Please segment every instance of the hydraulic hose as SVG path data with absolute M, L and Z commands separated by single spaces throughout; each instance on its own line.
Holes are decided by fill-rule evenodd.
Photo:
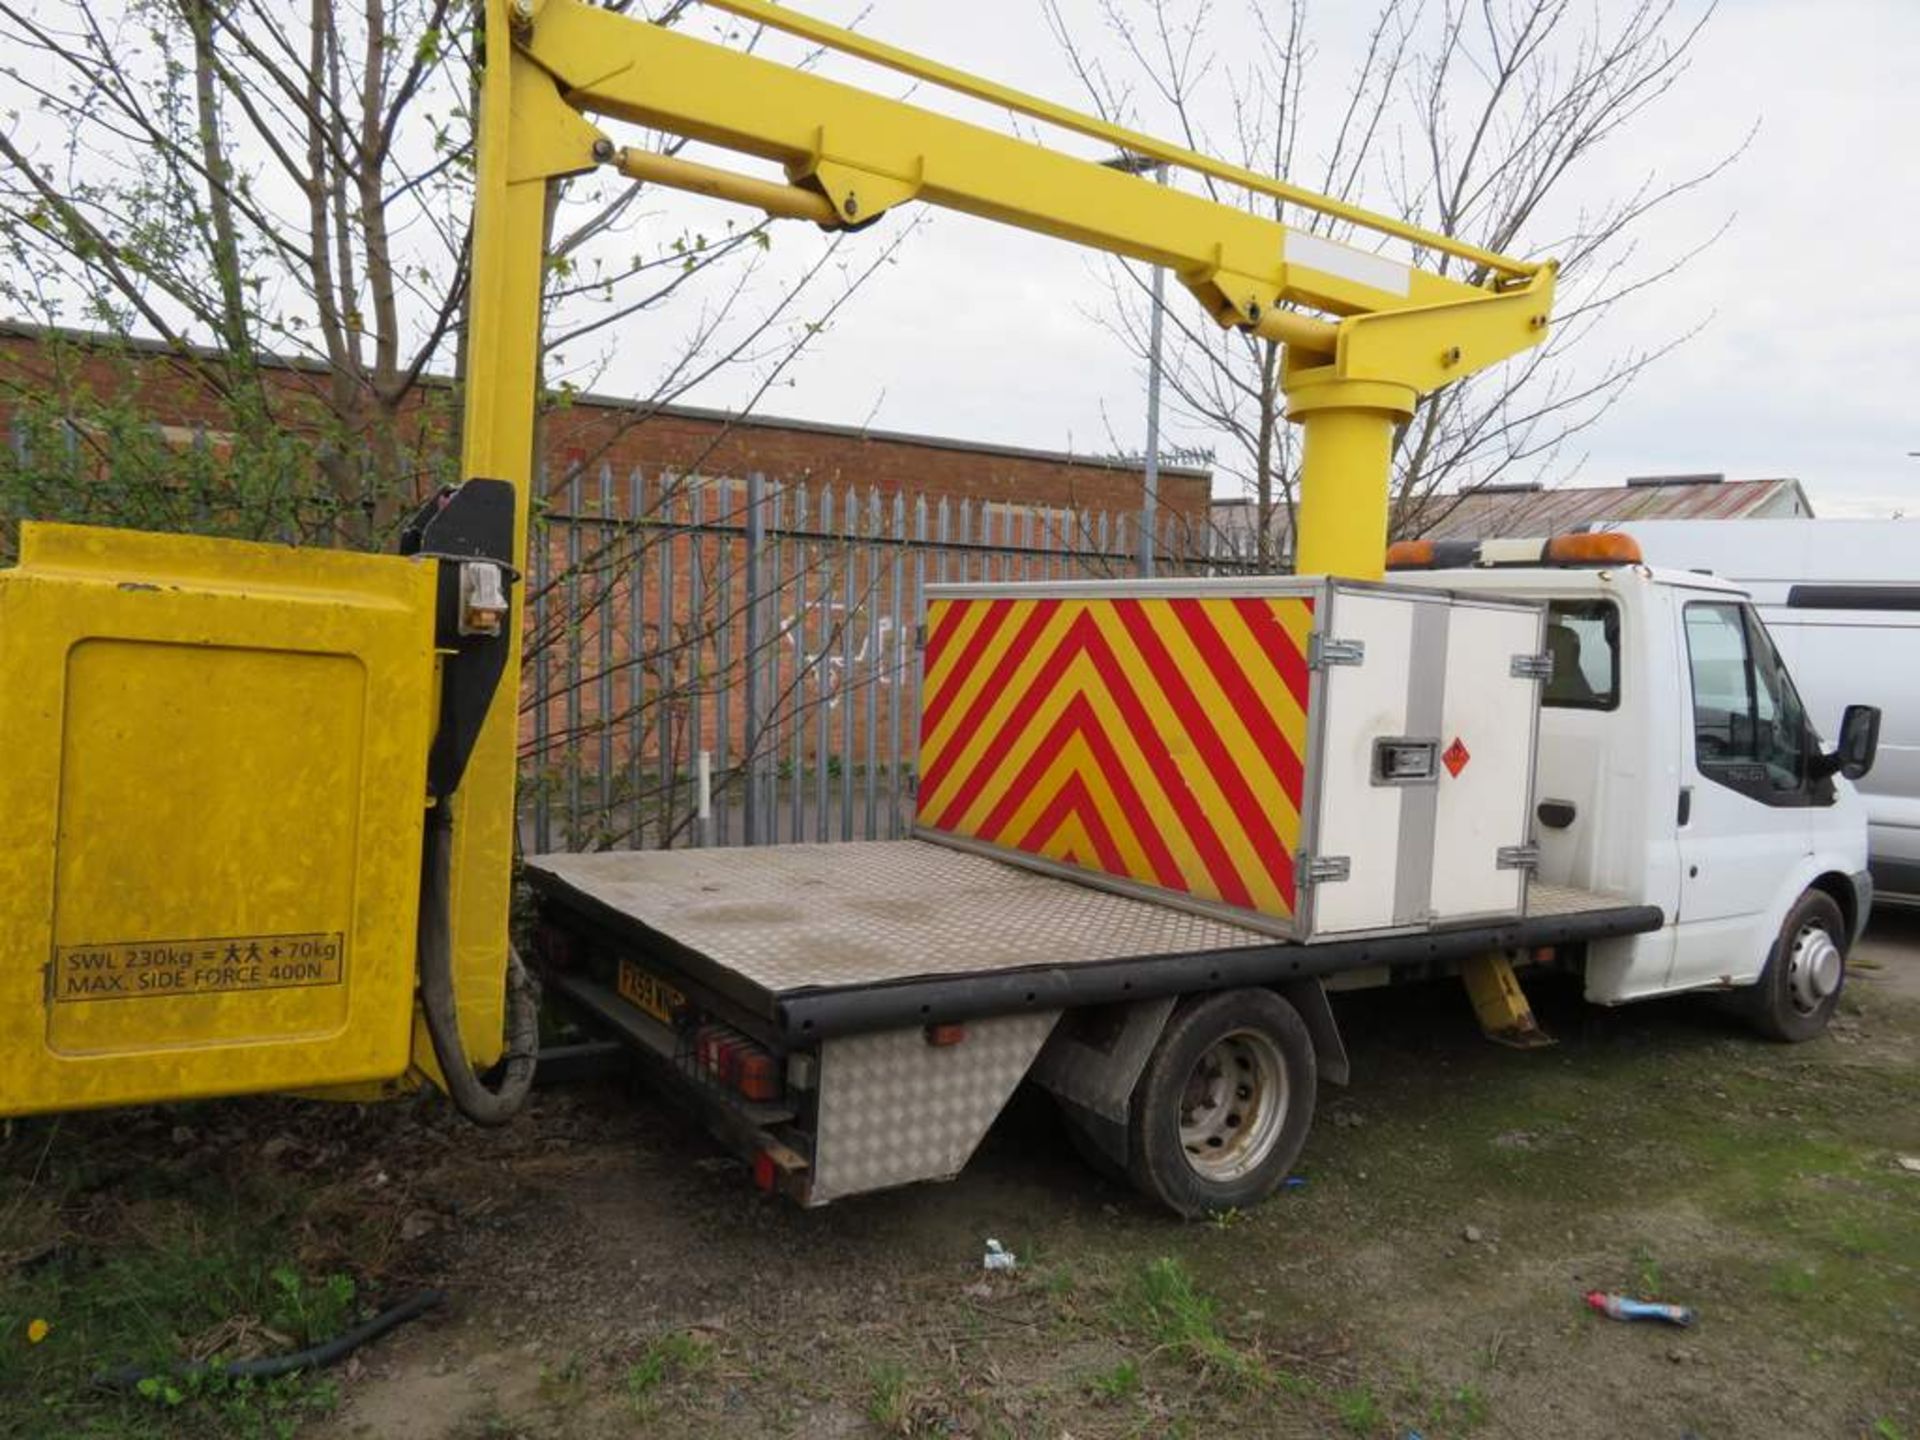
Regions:
M 506 1049 L 497 1088 L 489 1088 L 472 1069 L 461 1038 L 455 998 L 450 913 L 450 880 L 453 825 L 448 799 L 443 798 L 427 812 L 418 929 L 419 989 L 426 1025 L 449 1098 L 464 1116 L 482 1126 L 499 1126 L 510 1120 L 522 1106 L 533 1083 L 538 1047 L 538 986 L 511 945 L 508 952 Z
M 342 1360 L 362 1346 L 444 1302 L 443 1292 L 430 1289 L 418 1292 L 385 1311 L 323 1343 L 289 1354 L 212 1364 L 201 1362 L 156 1368 L 133 1365 L 98 1373 L 91 1378 L 94 1386 L 105 1389 L 133 1390 L 144 1380 L 165 1374 L 186 1380 L 204 1376 L 232 1379 L 271 1379 L 298 1371 L 325 1368 Z

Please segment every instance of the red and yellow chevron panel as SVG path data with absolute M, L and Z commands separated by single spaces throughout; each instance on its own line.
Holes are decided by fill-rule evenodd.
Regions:
M 1312 596 L 1207 596 L 935 599 L 928 603 L 920 749 L 919 825 L 928 829 L 1282 918 L 1293 917 L 1297 896 L 1293 869 L 1300 836 L 1309 680 L 1306 658 L 1314 611 Z

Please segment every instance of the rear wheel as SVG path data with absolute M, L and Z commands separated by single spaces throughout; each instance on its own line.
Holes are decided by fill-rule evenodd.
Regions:
M 1830 896 L 1813 889 L 1802 895 L 1786 917 L 1766 967 L 1747 999 L 1748 1017 L 1765 1036 L 1788 1042 L 1803 1042 L 1822 1034 L 1837 1005 L 1845 980 L 1846 927 L 1839 907 Z
M 1186 1217 L 1255 1204 L 1276 1189 L 1301 1150 L 1310 1126 L 1316 1091 L 1315 1054 L 1307 1027 L 1293 1006 L 1272 991 L 1245 988 L 1183 1003 L 1170 1019 L 1135 1090 L 1131 1106 L 1128 1173 L 1137 1189 Z

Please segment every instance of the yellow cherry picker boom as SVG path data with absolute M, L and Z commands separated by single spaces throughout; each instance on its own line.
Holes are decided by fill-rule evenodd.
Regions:
M 421 506 L 395 555 L 365 555 L 28 523 L 17 568 L 0 575 L 0 754 L 0 1115 L 283 1090 L 363 1097 L 430 1081 L 483 1123 L 514 1113 L 534 1069 L 536 990 L 510 944 L 522 586 L 528 546 L 546 215 L 553 184 L 600 168 L 831 229 L 861 230 L 907 204 L 934 205 L 1170 270 L 1216 322 L 1283 343 L 1287 416 L 1302 429 L 1297 576 L 930 594 L 924 624 L 920 818 L 912 841 L 833 847 L 533 858 L 541 977 L 684 1091 L 762 1179 L 806 1202 L 957 1171 L 1013 1086 L 1028 1075 L 1053 1090 L 1093 1149 L 1180 1211 L 1240 1203 L 1271 1191 L 1304 1142 L 1316 1080 L 1346 1073 L 1323 980 L 1461 967 L 1486 1017 L 1524 1036 L 1532 1026 L 1503 957 L 1642 941 L 1665 923 L 1661 905 L 1534 883 L 1531 761 L 1547 658 L 1540 602 L 1383 586 L 1392 444 L 1420 398 L 1541 342 L 1550 327 L 1554 264 L 1511 259 L 1052 104 L 760 0 L 706 0 L 742 19 L 1040 123 L 1059 144 L 1090 141 L 1324 221 L 1354 244 L 974 123 L 574 0 L 486 0 L 460 484 Z M 745 168 L 715 167 L 625 143 L 613 125 L 644 126 L 734 153 Z M 1054 792 L 1082 808 L 1045 835 L 1036 816 Z M 1579 550 L 1580 564 L 1621 565 L 1616 537 Z M 1450 276 L 1414 262 L 1435 255 L 1465 262 Z

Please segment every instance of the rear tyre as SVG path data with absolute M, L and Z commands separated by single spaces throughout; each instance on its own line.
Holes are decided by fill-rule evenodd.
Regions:
M 1128 1177 L 1143 1194 L 1185 1217 L 1198 1216 L 1257 1203 L 1275 1191 L 1304 1146 L 1317 1093 L 1315 1051 L 1306 1025 L 1292 1005 L 1270 990 L 1245 988 L 1184 1002 L 1172 1015 L 1133 1094 L 1130 1115 Z
M 1787 915 L 1763 973 L 1747 997 L 1747 1017 L 1764 1036 L 1789 1043 L 1808 1041 L 1823 1033 L 1837 1005 L 1844 985 L 1847 932 L 1842 913 L 1832 897 L 1811 889 L 1802 895 Z

